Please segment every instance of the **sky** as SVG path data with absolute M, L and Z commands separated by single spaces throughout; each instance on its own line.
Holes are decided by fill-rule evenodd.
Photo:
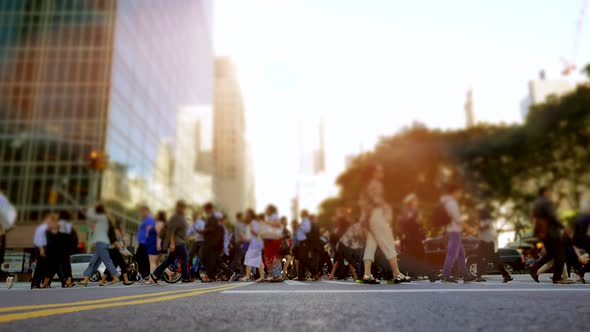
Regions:
M 458 0 L 424 0 L 402 1 L 380 0 L 216 0 L 214 10 L 214 44 L 216 55 L 229 55 L 236 65 L 246 108 L 248 137 L 253 153 L 258 207 L 274 201 L 285 214 L 294 195 L 299 167 L 299 128 L 314 128 L 322 117 L 325 121 L 328 176 L 333 180 L 344 169 L 346 156 L 364 150 L 371 149 L 381 136 L 392 134 L 415 121 L 437 128 L 459 128 L 465 125 L 464 106 L 467 90 L 473 88 L 475 117 L 478 122 L 513 123 L 522 121 L 521 101 L 527 96 L 527 81 L 536 78 L 541 68 L 546 71 L 548 79 L 559 79 L 562 68 L 561 57 L 572 57 L 578 21 L 583 0 L 500 0 L 488 1 Z M 582 65 L 590 62 L 590 8 L 588 8 L 576 62 Z M 315 131 L 305 130 L 303 135 L 312 135 Z M 576 74 L 571 80 L 580 79 Z

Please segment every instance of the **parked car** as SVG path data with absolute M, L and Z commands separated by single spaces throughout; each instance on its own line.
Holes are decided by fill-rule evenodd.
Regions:
M 441 236 L 427 239 L 423 242 L 426 258 L 429 264 L 435 272 L 440 272 L 442 270 L 446 256 L 447 250 L 447 242 L 445 238 Z M 477 261 L 477 252 L 480 242 L 477 238 L 471 237 L 464 237 L 462 240 L 465 251 L 466 262 Z
M 72 270 L 72 275 L 73 279 L 83 279 L 84 277 L 83 273 L 86 270 L 93 255 L 91 254 L 76 254 L 71 256 L 70 255 Z M 100 280 L 106 268 L 104 264 L 105 263 L 101 263 L 99 267 L 97 272 L 89 279 L 95 282 Z
M 429 263 L 436 269 L 442 269 L 446 257 L 447 247 L 447 241 L 442 237 L 430 238 L 424 241 L 425 253 Z M 514 248 L 500 248 L 498 251 L 501 261 L 508 272 L 513 273 L 516 271 L 521 271 L 525 269 L 525 262 L 524 258 L 518 250 Z M 478 251 L 480 240 L 473 237 L 466 237 L 462 240 L 465 251 L 466 262 L 469 269 L 472 274 L 477 275 L 478 271 Z M 488 265 L 484 274 L 498 273 L 493 264 Z

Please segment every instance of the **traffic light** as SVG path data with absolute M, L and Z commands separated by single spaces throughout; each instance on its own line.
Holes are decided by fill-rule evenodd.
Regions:
M 92 151 L 89 156 L 88 160 L 89 160 L 89 168 L 95 171 L 101 171 L 105 170 L 108 164 L 108 159 L 107 155 L 102 152 L 98 151 Z
M 50 205 L 55 205 L 57 203 L 58 197 L 59 195 L 57 191 L 52 189 L 49 194 L 49 196 L 48 201 Z

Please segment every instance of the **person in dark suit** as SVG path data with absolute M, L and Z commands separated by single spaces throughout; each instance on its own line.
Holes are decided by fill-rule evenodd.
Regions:
M 553 284 L 572 284 L 571 280 L 562 278 L 561 274 L 565 261 L 565 249 L 563 241 L 563 226 L 558 220 L 554 206 L 550 199 L 551 195 L 551 190 L 547 187 L 540 188 L 538 197 L 533 204 L 532 215 L 535 221 L 535 235 L 542 240 L 545 248 L 546 254 L 533 265 L 530 270 L 530 274 L 534 281 L 539 282 L 537 270 L 546 263 L 553 259 L 554 263 Z

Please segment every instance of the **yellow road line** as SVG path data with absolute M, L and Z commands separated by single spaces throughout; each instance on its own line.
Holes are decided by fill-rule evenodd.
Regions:
M 62 314 L 78 312 L 97 309 L 120 307 L 134 305 L 148 304 L 167 301 L 204 294 L 218 291 L 227 290 L 243 286 L 243 285 L 233 285 L 214 287 L 186 292 L 183 294 L 170 295 L 146 299 L 137 300 L 126 302 L 104 303 L 101 304 L 85 305 L 75 307 L 71 307 L 32 311 L 21 313 L 8 314 L 0 316 L 0 323 L 4 323 L 9 322 L 27 319 L 43 317 Z
M 104 298 L 100 299 L 71 302 L 62 303 L 46 304 L 33 305 L 17 306 L 10 307 L 0 308 L 0 313 L 7 312 L 27 310 L 34 309 L 42 309 L 62 307 L 68 306 L 83 305 L 93 304 L 134 299 L 164 295 L 180 293 L 185 293 L 194 291 L 197 289 L 185 289 L 181 290 L 158 292 L 154 292 L 146 294 L 141 294 L 108 298 Z M 216 286 L 215 289 L 222 286 Z

